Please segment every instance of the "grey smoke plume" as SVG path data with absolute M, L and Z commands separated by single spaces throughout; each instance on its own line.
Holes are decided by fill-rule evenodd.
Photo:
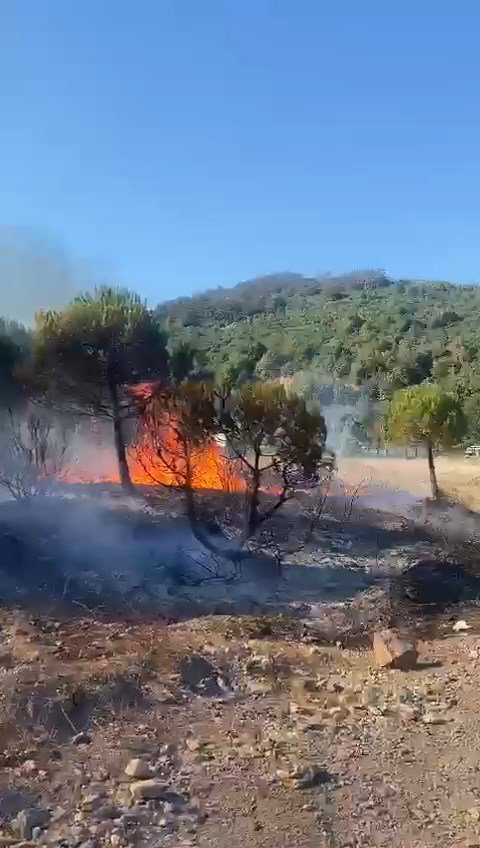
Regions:
M 0 227 L 0 279 L 1 315 L 28 325 L 32 322 L 35 312 L 41 309 L 59 308 L 89 284 L 87 267 L 79 261 L 72 261 L 63 248 L 52 240 L 30 229 L 10 227 Z
M 367 394 L 344 384 L 318 382 L 310 388 L 311 395 L 319 403 L 327 428 L 327 444 L 338 455 L 343 456 L 358 452 L 361 445 L 365 443 L 365 435 L 362 424 L 369 412 L 370 402 Z
M 364 396 L 359 396 L 354 402 L 350 403 L 341 402 L 334 400 L 331 404 L 324 406 L 322 410 L 327 427 L 328 439 L 329 446 L 340 456 L 349 455 L 361 446 L 358 439 L 359 423 L 365 419 L 368 411 L 368 399 Z

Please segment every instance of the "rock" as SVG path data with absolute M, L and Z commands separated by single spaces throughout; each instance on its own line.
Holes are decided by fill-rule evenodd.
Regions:
M 135 801 L 143 801 L 159 799 L 163 798 L 167 791 L 167 787 L 165 783 L 156 779 L 149 779 L 147 780 L 140 780 L 131 784 L 130 789 L 132 797 Z
M 440 713 L 426 712 L 422 718 L 423 723 L 431 725 L 438 725 L 446 723 L 447 719 Z
M 164 685 L 160 683 L 156 683 L 150 685 L 149 689 L 151 694 L 155 701 L 164 704 L 172 704 L 176 703 L 177 699 L 176 695 L 169 688 Z
M 137 779 L 145 779 L 152 776 L 152 771 L 148 762 L 139 757 L 130 760 L 125 768 L 125 772 L 129 777 Z
M 361 694 L 361 702 L 364 707 L 370 708 L 372 707 L 382 709 L 384 705 L 385 697 L 384 693 L 381 687 L 372 685 L 366 685 Z
M 415 643 L 400 638 L 394 630 L 382 630 L 374 633 L 373 644 L 373 649 L 375 664 L 380 668 L 393 668 L 407 670 L 415 667 L 417 662 L 418 652 Z
M 34 760 L 29 759 L 23 762 L 21 766 L 22 772 L 27 775 L 34 775 L 37 770 L 37 765 Z
M 454 633 L 464 632 L 470 629 L 470 627 L 465 620 L 459 620 L 453 625 L 452 629 Z
M 74 838 L 75 844 L 86 840 L 90 837 L 84 825 L 80 824 L 74 824 L 69 827 L 69 836 Z
M 318 712 L 299 721 L 297 726 L 299 730 L 304 732 L 312 730 L 317 730 L 329 725 L 333 725 L 336 724 L 335 718 L 325 716 L 324 711 L 318 711 Z M 255 755 L 255 748 L 253 748 L 253 755 Z
M 16 838 L 0 837 L 0 844 L 1 848 L 32 848 L 33 843 L 32 840 L 19 840 Z
M 144 806 L 140 804 L 134 804 L 133 806 L 120 808 L 122 809 L 122 814 L 120 818 L 119 824 L 128 827 L 141 824 L 144 821 L 146 814 L 150 817 L 150 811 Z
M 272 684 L 265 680 L 260 680 L 253 678 L 249 678 L 245 684 L 245 690 L 250 694 L 256 696 L 262 696 L 270 693 L 272 688 Z
M 341 706 L 334 706 L 336 707 L 331 707 L 326 710 L 326 718 L 332 718 L 338 723 L 349 717 L 349 711 L 345 707 Z
M 160 751 L 160 755 L 165 756 L 171 756 L 175 754 L 176 752 L 176 745 L 173 743 L 166 743 L 161 746 Z
M 463 566 L 457 563 L 446 560 L 427 559 L 418 561 L 404 572 L 399 581 L 403 594 L 407 596 L 410 601 L 421 604 L 427 604 L 450 605 L 478 597 L 480 590 L 480 579 L 477 575 L 473 575 Z
M 7 818 L 13 818 L 22 810 L 34 805 L 36 796 L 32 793 L 23 789 L 4 788 L 0 790 L 0 819 Z
M 400 703 L 397 708 L 397 712 L 399 716 L 402 720 L 409 721 L 415 721 L 418 717 L 418 711 L 415 707 L 410 704 L 404 703 Z
M 120 810 L 112 805 L 108 804 L 104 804 L 97 809 L 94 813 L 94 819 L 98 821 L 103 821 L 114 820 L 120 818 L 122 814 Z
M 33 831 L 37 827 L 42 828 L 47 824 L 50 818 L 50 814 L 47 809 L 32 807 L 20 811 L 15 820 L 11 823 L 14 829 L 22 839 L 31 839 Z
M 264 655 L 254 654 L 248 658 L 245 664 L 245 671 L 249 674 L 264 674 L 273 671 L 274 667 L 272 658 Z
M 218 697 L 224 694 L 224 690 L 219 684 L 219 672 L 211 663 L 202 656 L 193 654 L 192 656 L 183 658 L 180 663 L 180 673 L 182 684 L 188 687 L 192 692 L 210 697 Z
M 441 695 L 444 691 L 445 687 L 444 681 L 432 679 L 434 680 L 427 680 L 424 686 L 420 687 L 423 694 L 428 697 Z
M 85 730 L 74 735 L 71 740 L 74 745 L 91 744 L 92 740 L 91 736 Z
M 175 812 L 175 808 L 173 803 L 171 802 L 164 802 L 163 805 L 163 812 L 167 815 L 173 814 Z
M 115 821 L 110 820 L 100 822 L 96 825 L 94 829 L 90 826 L 89 830 L 90 834 L 103 839 L 107 837 L 112 833 L 115 828 Z M 118 822 L 120 822 L 123 820 L 119 819 Z M 104 843 L 102 840 L 102 846 Z
M 332 779 L 332 775 L 323 767 L 314 765 L 297 771 L 292 776 L 295 782 L 296 788 L 301 789 L 306 789 L 329 783 Z
M 81 803 L 81 810 L 84 811 L 90 812 L 102 805 L 105 794 L 104 792 L 102 793 L 91 793 L 85 796 Z
M 332 676 L 327 680 L 325 688 L 327 692 L 332 693 L 340 693 L 344 690 L 345 686 L 345 682 L 338 677 Z

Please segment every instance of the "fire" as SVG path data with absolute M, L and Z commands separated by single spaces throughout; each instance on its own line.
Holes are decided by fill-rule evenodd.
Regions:
M 180 486 L 184 483 L 187 464 L 184 452 L 180 446 L 173 421 L 166 425 L 161 435 L 162 453 L 156 450 L 154 441 L 148 427 L 148 418 L 144 419 L 136 442 L 127 448 L 127 459 L 132 482 L 139 485 L 153 485 Z M 191 471 L 191 485 L 195 488 L 201 488 L 226 491 L 245 491 L 245 483 L 237 463 L 226 456 L 218 444 L 212 439 L 201 446 L 192 450 L 188 460 Z M 62 479 L 72 483 L 98 483 L 102 482 L 119 483 L 119 475 L 116 457 L 112 447 L 103 444 L 98 433 L 93 430 L 92 435 L 98 446 L 94 451 L 94 470 L 91 462 L 84 461 L 80 458 L 68 468 Z
M 145 426 L 139 443 L 128 450 L 128 460 L 132 481 L 138 484 L 151 484 L 156 482 L 169 486 L 183 485 L 186 479 L 187 461 L 178 440 L 173 423 L 165 427 L 162 437 L 163 450 L 161 455 L 154 448 L 147 425 Z M 192 487 L 228 491 L 245 491 L 245 482 L 238 469 L 238 464 L 224 455 L 214 440 L 208 440 L 205 444 L 192 450 L 189 457 L 189 463 Z

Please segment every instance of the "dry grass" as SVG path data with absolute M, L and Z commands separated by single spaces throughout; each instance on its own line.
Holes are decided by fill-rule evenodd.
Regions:
M 338 459 L 338 475 L 346 484 L 354 486 L 365 480 L 374 484 L 387 486 L 394 490 L 402 490 L 417 498 L 424 498 L 430 495 L 427 461 L 422 458 L 415 459 L 364 457 Z M 461 455 L 439 456 L 436 463 L 439 486 L 453 499 L 461 501 L 474 510 L 480 510 L 480 458 L 466 458 Z

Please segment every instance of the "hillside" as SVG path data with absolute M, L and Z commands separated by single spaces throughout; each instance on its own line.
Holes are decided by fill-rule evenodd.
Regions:
M 480 390 L 480 288 L 440 282 L 389 279 L 383 271 L 365 271 L 342 276 L 312 279 L 291 273 L 276 274 L 242 283 L 230 289 L 220 289 L 158 305 L 157 315 L 165 321 L 172 338 L 189 342 L 200 351 L 201 364 L 221 373 L 245 374 L 265 378 L 299 375 L 297 379 L 308 383 L 312 374 L 317 381 L 332 378 L 349 384 L 382 390 L 417 383 L 430 376 L 467 396 Z
M 373 399 L 382 398 L 394 389 L 433 379 L 456 393 L 463 402 L 468 421 L 468 439 L 480 440 L 480 287 L 438 282 L 389 278 L 384 271 L 371 269 L 338 276 L 306 277 L 298 273 L 284 272 L 256 278 L 227 289 L 217 289 L 159 304 L 154 312 L 167 331 L 171 349 L 186 342 L 194 349 L 197 371 L 214 372 L 218 378 L 233 384 L 244 379 L 291 379 L 296 390 L 317 397 L 324 407 L 340 391 L 343 403 L 356 403 L 360 388 Z M 4 392 L 11 386 L 15 363 L 29 355 L 30 335 L 24 328 L 4 319 L 0 321 L 0 386 Z M 189 353 L 184 357 L 180 348 L 180 356 L 188 364 L 191 360 Z

